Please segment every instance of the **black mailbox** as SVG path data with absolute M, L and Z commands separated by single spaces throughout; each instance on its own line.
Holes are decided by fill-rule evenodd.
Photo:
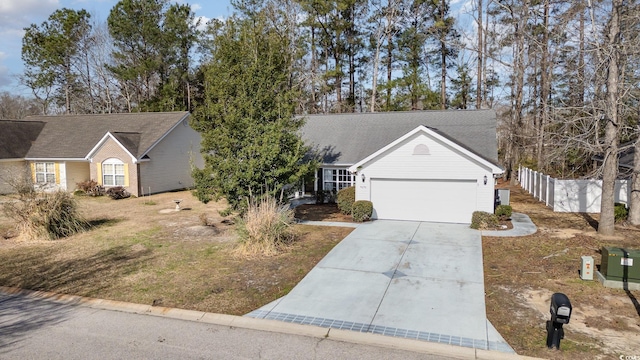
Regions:
M 571 316 L 572 306 L 567 296 L 562 293 L 554 293 L 551 298 L 550 310 L 551 316 L 551 320 L 547 322 L 547 347 L 552 348 L 559 349 L 561 339 L 564 338 L 563 324 L 568 324 Z
M 551 321 L 557 323 L 564 324 L 568 324 L 569 322 L 572 310 L 572 307 L 568 297 L 562 293 L 554 293 L 551 298 L 550 310 L 551 316 Z

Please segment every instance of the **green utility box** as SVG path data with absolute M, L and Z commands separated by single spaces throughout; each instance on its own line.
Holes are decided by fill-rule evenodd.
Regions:
M 629 282 L 640 283 L 640 250 L 636 250 L 614 247 L 603 247 L 601 252 L 602 254 L 600 272 L 607 280 L 625 281 Z

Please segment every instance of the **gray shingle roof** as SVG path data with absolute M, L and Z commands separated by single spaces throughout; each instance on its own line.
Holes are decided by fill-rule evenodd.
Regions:
M 303 139 L 319 153 L 324 164 L 351 165 L 356 163 L 421 125 L 433 128 L 487 160 L 497 164 L 496 113 L 492 110 L 452 110 L 448 111 L 428 111 L 360 113 L 321 115 L 306 115 L 306 122 L 301 131 Z
M 32 145 L 42 130 L 45 124 L 43 122 L 33 121 L 5 120 L 0 120 L 0 159 L 19 159 L 24 158 Z
M 188 115 L 188 112 L 165 112 L 163 113 L 138 113 L 116 114 L 84 115 L 38 116 L 28 117 L 27 120 L 44 122 L 45 126 L 35 142 L 26 155 L 27 158 L 50 158 L 54 159 L 63 158 L 84 158 L 103 137 L 107 132 L 111 132 L 136 158 L 140 158 L 151 147 L 179 122 Z

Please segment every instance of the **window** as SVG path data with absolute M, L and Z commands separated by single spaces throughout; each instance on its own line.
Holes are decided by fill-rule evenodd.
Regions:
M 56 184 L 55 168 L 55 164 L 52 162 L 35 162 L 35 180 L 37 184 Z
M 102 164 L 102 168 L 103 186 L 125 186 L 125 167 L 121 160 L 115 159 L 108 159 Z
M 354 185 L 355 180 L 355 176 L 346 169 L 323 169 L 323 190 L 333 190 L 338 191 L 344 188 Z

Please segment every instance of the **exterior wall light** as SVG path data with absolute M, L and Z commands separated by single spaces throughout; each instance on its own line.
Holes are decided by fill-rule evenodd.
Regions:
M 484 179 L 484 185 L 487 185 L 488 181 L 488 179 L 487 175 L 484 175 L 483 181 Z
M 365 182 L 366 176 L 365 178 L 365 173 L 364 175 L 362 172 L 361 177 L 362 182 Z

